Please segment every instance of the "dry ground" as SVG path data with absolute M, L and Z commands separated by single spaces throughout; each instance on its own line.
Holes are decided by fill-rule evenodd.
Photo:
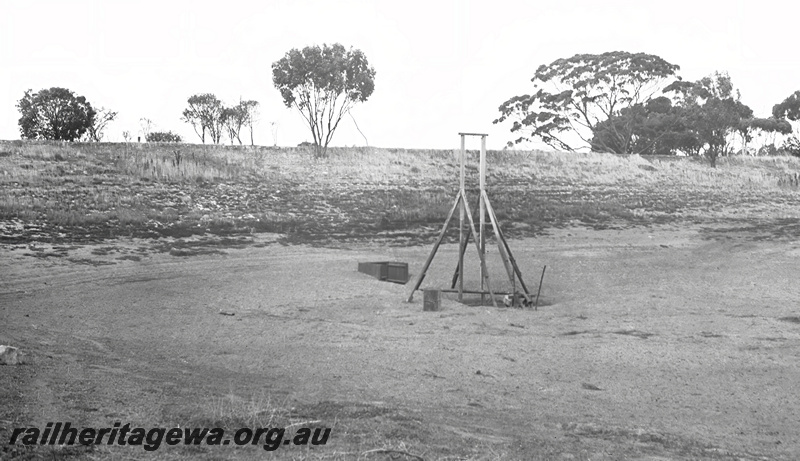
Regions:
M 397 248 L 365 244 L 333 249 L 281 245 L 263 233 L 245 248 L 223 248 L 203 254 L 153 251 L 159 240 L 118 240 L 56 248 L 41 243 L 0 247 L 0 343 L 17 346 L 27 353 L 25 365 L 0 368 L 0 440 L 5 444 L 14 426 L 42 426 L 51 421 L 70 421 L 75 425 L 104 427 L 120 421 L 143 426 L 246 425 L 268 410 L 284 423 L 315 421 L 333 429 L 329 445 L 309 450 L 289 446 L 270 453 L 260 449 L 164 447 L 150 454 L 137 447 L 94 447 L 89 450 L 0 446 L 0 458 L 163 459 L 502 459 L 658 460 L 671 459 L 800 459 L 800 289 L 797 284 L 800 235 L 759 229 L 729 229 L 682 225 L 599 231 L 576 227 L 552 230 L 540 238 L 509 241 L 529 285 L 535 288 L 543 265 L 548 265 L 539 311 L 462 305 L 447 299 L 442 312 L 422 312 L 421 294 L 406 304 L 408 286 L 380 282 L 356 271 L 358 261 L 396 260 L 409 262 L 412 275 L 418 272 L 431 246 Z M 442 247 L 424 286 L 445 286 L 455 264 L 455 245 Z M 492 259 L 492 273 L 501 274 L 500 261 Z

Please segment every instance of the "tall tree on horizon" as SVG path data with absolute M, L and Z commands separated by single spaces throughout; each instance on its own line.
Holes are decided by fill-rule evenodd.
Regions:
M 318 157 L 324 157 L 332 137 L 342 118 L 357 103 L 366 101 L 374 91 L 375 70 L 369 64 L 362 50 L 347 49 L 342 45 L 337 43 L 333 45 L 309 46 L 301 50 L 293 49 L 272 65 L 274 86 L 279 90 L 286 106 L 296 108 L 308 125 L 313 137 L 315 153 Z
M 244 124 L 249 127 L 251 146 L 254 146 L 253 129 L 254 125 L 257 120 L 258 114 L 258 110 L 259 102 L 254 100 L 248 100 L 244 101 L 240 101 L 239 105 L 241 109 L 245 115 Z

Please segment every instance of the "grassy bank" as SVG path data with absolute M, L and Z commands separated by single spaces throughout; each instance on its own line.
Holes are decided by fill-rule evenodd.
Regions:
M 427 242 L 437 234 L 458 188 L 458 162 L 454 151 L 365 148 L 332 148 L 328 159 L 315 159 L 310 149 L 296 148 L 237 147 L 179 144 L 11 142 L 0 142 L 0 231 L 3 241 L 81 241 L 123 236 L 153 237 L 274 232 L 285 234 L 287 241 L 328 243 L 351 240 L 380 239 L 399 244 Z M 789 157 L 723 158 L 714 170 L 700 159 L 623 157 L 608 154 L 511 151 L 490 151 L 487 183 L 490 196 L 506 231 L 511 235 L 532 235 L 549 227 L 578 222 L 596 227 L 642 225 L 656 222 L 796 218 L 798 159 Z M 475 203 L 477 186 L 477 152 L 470 151 L 467 169 L 467 189 Z

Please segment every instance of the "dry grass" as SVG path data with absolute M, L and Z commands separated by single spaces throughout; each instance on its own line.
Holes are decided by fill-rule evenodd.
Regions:
M 219 427 L 229 430 L 235 430 L 242 427 L 285 427 L 296 423 L 291 419 L 291 411 L 287 407 L 285 399 L 277 399 L 263 392 L 245 399 L 233 394 L 213 397 L 209 399 L 198 408 L 196 413 L 187 421 L 181 422 L 187 427 Z
M 458 156 L 454 150 L 416 150 L 365 148 L 332 148 L 328 158 L 317 159 L 309 149 L 175 144 L 99 143 L 54 143 L 13 141 L 0 144 L 0 219 L 64 228 L 61 233 L 69 234 L 75 226 L 102 229 L 103 236 L 163 233 L 174 228 L 235 232 L 299 232 L 304 236 L 330 233 L 358 237 L 373 234 L 375 230 L 409 230 L 440 223 L 452 205 L 458 185 Z M 617 156 L 612 154 L 529 151 L 489 151 L 487 186 L 501 222 L 509 220 L 540 228 L 576 220 L 592 224 L 612 220 L 633 221 L 674 216 L 687 209 L 706 209 L 717 204 L 761 203 L 767 200 L 789 201 L 796 197 L 800 178 L 800 159 L 789 157 L 732 157 L 719 159 L 718 168 L 710 168 L 704 159 L 664 157 Z M 466 190 L 477 190 L 478 153 L 468 151 Z
M 719 159 L 718 168 L 710 168 L 705 160 L 696 158 L 665 157 L 647 158 L 636 155 L 620 156 L 614 154 L 513 151 L 489 152 L 499 160 L 493 170 L 511 169 L 518 175 L 531 175 L 537 180 L 557 183 L 562 182 L 576 185 L 585 184 L 632 184 L 643 186 L 662 184 L 671 184 L 677 187 L 706 187 L 739 189 L 743 186 L 765 189 L 777 188 L 779 180 L 800 170 L 800 159 L 795 157 L 729 157 Z M 498 173 L 513 177 L 513 173 Z
M 289 408 L 287 400 L 263 393 L 244 398 L 232 394 L 208 398 L 198 403 L 189 417 L 162 421 L 158 427 L 205 428 L 223 428 L 228 439 L 239 428 L 285 428 L 282 440 L 293 439 L 300 428 L 331 428 L 331 434 L 325 445 L 311 446 L 280 446 L 273 450 L 264 450 L 264 434 L 260 444 L 240 446 L 179 445 L 171 447 L 162 442 L 156 451 L 146 451 L 143 447 L 97 446 L 68 448 L 56 447 L 33 447 L 56 459 L 73 456 L 100 460 L 133 459 L 160 459 L 177 460 L 200 459 L 287 459 L 299 461 L 366 461 L 382 459 L 489 461 L 502 461 L 514 459 L 490 444 L 476 444 L 470 440 L 462 440 L 457 449 L 439 447 L 440 439 L 433 443 L 421 443 L 420 439 L 432 435 L 448 437 L 446 441 L 452 446 L 452 436 L 436 428 L 409 424 L 405 416 L 390 409 L 377 409 L 367 405 L 345 406 L 331 402 L 322 402 L 311 408 Z M 303 414 L 321 415 L 318 419 L 308 420 Z
M 266 148 L 262 147 L 178 144 L 54 143 L 13 141 L 0 143 L 0 164 L 3 170 L 0 184 L 25 182 L 29 185 L 45 185 L 53 179 L 68 176 L 89 184 L 102 180 L 103 175 L 120 175 L 134 181 L 142 179 L 169 183 L 220 180 L 232 181 L 275 176 L 326 183 L 351 182 L 374 184 L 401 182 L 412 180 L 429 183 L 449 183 L 457 181 L 457 152 L 448 150 L 416 150 L 369 148 L 331 148 L 329 158 L 316 159 L 310 150 L 303 148 Z M 668 182 L 685 186 L 731 186 L 774 187 L 782 177 L 800 172 L 800 159 L 793 157 L 722 157 L 717 168 L 710 168 L 704 159 L 668 157 L 649 159 L 638 156 L 619 156 L 610 154 L 537 151 L 488 151 L 489 175 L 498 178 L 525 178 L 548 182 L 603 184 Z M 467 169 L 470 176 L 477 172 L 477 151 L 468 151 Z

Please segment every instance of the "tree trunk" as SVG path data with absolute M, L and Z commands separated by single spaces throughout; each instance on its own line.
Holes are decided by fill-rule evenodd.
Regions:
M 716 168 L 716 161 L 718 156 L 718 152 L 714 147 L 707 152 L 707 155 L 709 159 L 710 165 L 712 168 Z

